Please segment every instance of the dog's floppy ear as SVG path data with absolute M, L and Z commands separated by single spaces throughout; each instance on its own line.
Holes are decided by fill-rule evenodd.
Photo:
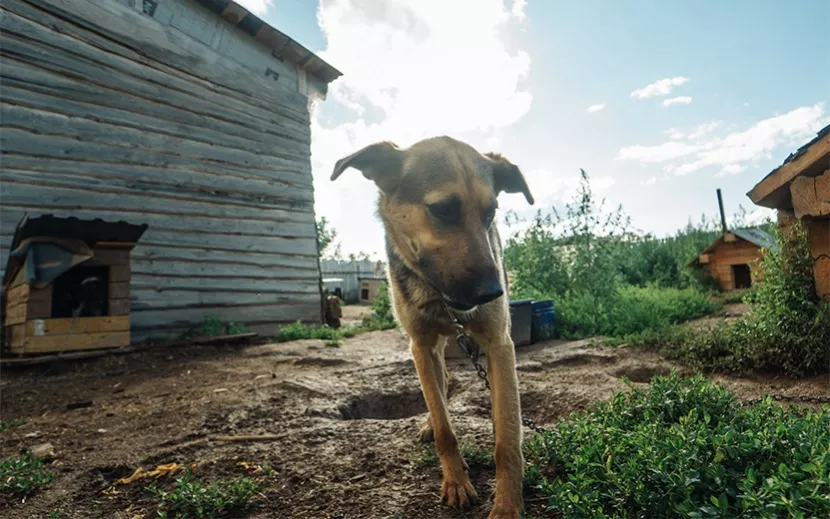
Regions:
M 384 141 L 367 146 L 352 154 L 337 161 L 331 176 L 332 181 L 337 179 L 344 171 L 350 167 L 360 170 L 366 179 L 372 180 L 385 194 L 393 191 L 400 181 L 403 173 L 404 152 L 391 142 Z
M 524 177 L 519 168 L 497 153 L 486 153 L 485 156 L 489 158 L 492 164 L 493 170 L 494 187 L 497 194 L 503 191 L 509 193 L 522 193 L 530 205 L 534 205 L 534 199 L 531 193 Z

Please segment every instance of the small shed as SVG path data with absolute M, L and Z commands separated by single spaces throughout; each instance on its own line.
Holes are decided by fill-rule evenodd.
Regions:
M 362 304 L 370 304 L 377 298 L 385 279 L 382 279 L 373 277 L 359 278 L 359 302 Z
M 4 329 L 6 350 L 15 354 L 41 353 L 127 346 L 130 342 L 130 252 L 147 228 L 146 224 L 137 225 L 124 222 L 106 222 L 100 219 L 86 220 L 45 215 L 35 218 L 24 217 L 15 231 L 3 281 L 6 296 Z
M 830 299 L 830 124 L 821 129 L 813 139 L 788 156 L 782 164 L 768 174 L 746 194 L 757 205 L 777 210 L 779 228 L 785 229 L 799 219 L 807 231 L 814 265 L 814 275 L 817 293 L 823 298 Z
M 718 284 L 721 290 L 725 292 L 750 288 L 754 280 L 753 264 L 762 258 L 762 249 L 769 249 L 775 246 L 775 239 L 768 233 L 758 229 L 740 229 L 731 231 L 726 231 L 690 262 L 687 266 L 697 266 L 703 268 Z

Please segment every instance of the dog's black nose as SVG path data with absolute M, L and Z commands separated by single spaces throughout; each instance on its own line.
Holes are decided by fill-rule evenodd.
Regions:
M 482 282 L 476 291 L 473 301 L 475 305 L 483 305 L 501 297 L 504 293 L 502 286 L 497 278 L 493 278 Z

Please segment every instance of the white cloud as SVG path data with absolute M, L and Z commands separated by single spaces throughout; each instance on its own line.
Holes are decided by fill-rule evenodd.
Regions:
M 598 103 L 600 104 L 595 104 L 588 107 L 586 110 L 589 113 L 595 113 L 603 110 L 607 107 L 605 103 Z
M 698 125 L 694 131 L 688 135 L 688 139 L 692 140 L 696 140 L 701 138 L 711 133 L 715 130 L 721 125 L 721 121 L 711 121 L 711 122 Z
M 669 141 L 653 146 L 636 145 L 622 148 L 616 158 L 623 160 L 635 160 L 647 163 L 668 163 L 665 169 L 678 175 L 685 175 L 707 167 L 718 167 L 720 176 L 739 173 L 762 160 L 769 160 L 774 158 L 773 152 L 786 151 L 799 146 L 814 136 L 817 131 L 830 122 L 830 117 L 826 116 L 824 102 L 809 106 L 805 106 L 757 122 L 743 131 L 732 131 L 722 137 L 712 137 L 698 140 L 691 144 L 676 141 Z M 715 130 L 711 123 L 698 128 L 695 133 L 701 130 Z M 704 131 L 701 137 L 710 132 Z
M 664 132 L 672 139 L 682 139 L 686 137 L 686 134 L 674 128 L 670 128 Z
M 623 148 L 619 151 L 617 158 L 621 160 L 637 160 L 641 162 L 652 163 L 656 163 L 668 161 L 692 154 L 699 150 L 699 146 L 675 141 L 669 141 L 662 144 L 654 146 L 650 146 L 636 145 Z
M 648 186 L 654 185 L 657 181 L 657 176 L 653 176 L 641 182 L 641 185 Z
M 484 151 L 496 151 L 502 130 L 524 117 L 530 109 L 533 96 L 521 85 L 530 69 L 530 56 L 523 50 L 507 51 L 504 31 L 526 19 L 524 0 L 420 0 L 416 2 L 397 0 L 382 2 L 346 0 L 321 0 L 317 14 L 319 24 L 327 40 L 327 48 L 318 54 L 345 74 L 330 85 L 328 99 L 312 113 L 312 163 L 315 179 L 315 196 L 317 213 L 328 217 L 338 229 L 344 252 L 383 249 L 382 227 L 373 219 L 376 187 L 354 171 L 332 183 L 328 179 L 336 160 L 376 141 L 390 140 L 405 147 L 425 137 L 446 134 L 462 139 Z M 351 115 L 338 114 L 338 124 L 324 124 L 319 116 L 329 105 L 339 103 L 351 109 Z M 521 164 L 520 158 L 507 157 Z
M 692 97 L 688 96 L 679 96 L 664 100 L 662 104 L 666 107 L 676 104 L 690 104 L 692 101 Z
M 250 12 L 258 16 L 261 16 L 265 14 L 268 8 L 273 2 L 273 0 L 236 0 L 237 3 L 246 9 Z
M 635 99 L 648 99 L 646 98 L 665 96 L 670 94 L 674 87 L 679 86 L 689 81 L 687 77 L 680 76 L 662 79 L 631 92 L 630 96 Z

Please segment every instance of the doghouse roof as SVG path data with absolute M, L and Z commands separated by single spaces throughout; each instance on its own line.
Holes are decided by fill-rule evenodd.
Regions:
M 104 242 L 112 243 L 135 244 L 141 237 L 148 227 L 147 224 L 131 224 L 124 221 L 108 222 L 101 219 L 83 220 L 75 217 L 61 218 L 50 215 L 44 215 L 33 218 L 24 216 L 17 226 L 10 250 L 14 251 L 26 239 L 36 237 L 45 237 L 81 240 L 91 247 Z M 4 275 L 3 284 L 6 285 L 24 261 L 26 257 L 14 256 L 10 255 Z
M 758 229 L 737 229 L 728 232 L 760 248 L 765 248 L 774 251 L 777 247 L 774 237 L 765 231 Z M 699 254 L 686 265 L 690 266 L 700 261 L 700 255 L 710 253 L 724 242 L 724 235 L 722 234 Z
M 788 156 L 781 165 L 769 173 L 748 192 L 747 196 L 757 205 L 775 209 L 792 209 L 792 204 L 789 188 L 789 184 L 797 177 L 802 175 L 813 177 L 820 175 L 827 169 L 827 165 L 830 160 L 830 124 L 821 129 L 813 139 Z

